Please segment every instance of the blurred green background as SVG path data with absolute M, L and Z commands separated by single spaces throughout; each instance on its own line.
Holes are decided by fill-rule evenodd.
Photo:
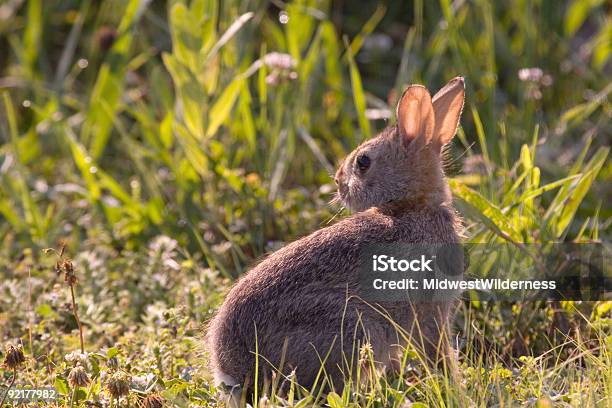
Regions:
M 120 246 L 134 247 L 160 231 L 171 235 L 193 250 L 209 252 L 212 246 L 226 243 L 235 260 L 234 269 L 242 270 L 245 259 L 263 253 L 269 241 L 287 240 L 318 227 L 330 215 L 324 204 L 331 189 L 329 174 L 336 162 L 349 150 L 389 122 L 399 89 L 409 83 L 424 83 L 434 91 L 455 75 L 466 76 L 467 100 L 459 141 L 454 146 L 450 173 L 475 175 L 468 181 L 502 210 L 499 186 L 520 173 L 513 165 L 525 143 L 537 159 L 541 183 L 563 178 L 588 143 L 587 159 L 610 141 L 610 72 L 611 26 L 608 6 L 602 2 L 513 1 L 496 4 L 484 1 L 397 2 L 380 3 L 330 2 L 169 2 L 5 1 L 0 10 L 0 87 L 3 91 L 0 210 L 5 249 L 22 243 L 44 247 L 66 238 L 73 246 L 101 228 Z M 610 208 L 599 204 L 610 198 L 608 184 L 611 168 L 606 166 L 594 193 L 580 205 L 579 217 L 609 225 Z M 537 239 L 530 230 L 521 240 Z M 273 53 L 289 54 L 275 60 Z
M 4 0 L 0 1 L 0 307 L 0 339 L 22 338 L 28 318 L 20 300 L 26 296 L 25 277 L 30 276 L 28 294 L 39 296 L 30 313 L 30 334 L 53 336 L 51 343 L 28 345 L 32 354 L 49 350 L 45 358 L 54 361 L 73 346 L 74 321 L 62 305 L 51 269 L 55 259 L 42 253 L 43 248 L 66 245 L 66 254 L 74 258 L 81 277 L 78 299 L 91 346 L 112 346 L 131 333 L 139 339 L 129 353 L 147 355 L 147 333 L 168 341 L 167 355 L 152 347 L 151 361 L 169 361 L 171 369 L 157 374 L 170 378 L 186 365 L 188 345 L 173 344 L 171 335 L 156 332 L 157 319 L 170 319 L 187 339 L 217 306 L 228 283 L 248 269 L 255 259 L 346 214 L 329 204 L 335 189 L 330 175 L 338 161 L 355 146 L 393 121 L 396 98 L 406 84 L 424 83 L 433 93 L 457 74 L 466 78 L 467 96 L 460 130 L 450 149 L 446 166 L 458 208 L 466 219 L 468 241 L 531 243 L 555 241 L 596 242 L 610 240 L 612 167 L 608 159 L 612 128 L 612 9 L 608 1 L 515 0 L 492 2 L 482 0 L 392 1 L 387 2 L 244 0 L 141 1 Z M 476 314 L 463 313 L 458 324 L 464 330 L 478 326 L 476 338 L 492 338 L 501 360 L 548 349 L 553 331 L 588 326 L 610 324 L 610 302 L 591 305 L 542 305 L 516 305 L 507 310 L 476 304 Z
M 588 144 L 585 162 L 610 141 L 611 26 L 608 5 L 602 1 L 512 1 L 508 2 L 466 1 L 364 3 L 311 1 L 294 3 L 238 1 L 147 2 L 135 1 L 3 1 L 0 11 L 0 87 L 2 91 L 0 227 L 4 250 L 24 245 L 49 246 L 64 238 L 72 247 L 102 230 L 119 247 L 136 247 L 157 233 L 178 237 L 182 245 L 216 259 L 212 246 L 225 245 L 232 259 L 232 271 L 242 271 L 247 260 L 264 252 L 271 241 L 291 239 L 319 227 L 329 216 L 330 173 L 340 157 L 391 121 L 398 90 L 410 83 L 425 83 L 433 92 L 455 75 L 466 76 L 467 101 L 458 141 L 453 146 L 449 175 L 464 174 L 463 180 L 504 212 L 523 190 L 563 178 Z M 610 198 L 608 165 L 579 209 L 573 235 L 589 217 L 586 234 L 594 227 L 609 227 L 610 207 L 599 205 Z M 538 230 L 530 226 L 521 240 L 567 239 L 566 224 L 556 231 Z M 524 144 L 531 147 L 529 161 L 537 163 L 538 174 L 523 175 L 516 164 Z M 531 206 L 521 213 L 532 224 L 542 215 L 542 208 Z M 522 175 L 524 180 L 510 195 L 511 181 Z M 552 193 L 543 196 L 543 208 L 552 201 Z

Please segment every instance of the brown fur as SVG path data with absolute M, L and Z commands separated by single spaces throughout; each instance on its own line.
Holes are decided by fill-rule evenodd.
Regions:
M 463 79 L 454 79 L 444 90 L 461 94 L 461 108 L 441 94 L 446 106 L 442 111 L 436 110 L 436 96 L 433 103 L 425 88 L 409 87 L 399 103 L 398 127 L 389 127 L 378 136 L 360 145 L 340 165 L 336 176 L 341 200 L 357 213 L 333 225 L 315 232 L 273 253 L 237 281 L 207 329 L 207 345 L 217 381 L 253 384 L 256 342 L 259 355 L 259 378 L 269 377 L 272 371 L 283 363 L 282 374 L 295 373 L 297 382 L 307 387 L 313 384 L 324 359 L 326 373 L 336 387 L 342 385 L 346 376 L 353 374 L 360 345 L 370 344 L 375 359 L 381 367 L 395 367 L 405 340 L 391 323 L 390 318 L 433 358 L 437 352 L 440 339 L 447 336 L 454 303 L 436 303 L 368 305 L 358 297 L 360 248 L 369 243 L 459 243 L 461 223 L 451 204 L 451 195 L 442 170 L 439 148 L 453 136 L 433 134 L 440 120 L 455 121 L 453 135 L 461 112 L 463 97 Z M 356 167 L 355 159 L 365 153 L 372 161 L 366 173 Z M 419 336 L 414 329 L 418 324 Z

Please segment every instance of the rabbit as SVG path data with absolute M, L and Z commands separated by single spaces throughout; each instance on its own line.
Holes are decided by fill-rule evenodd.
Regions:
M 444 176 L 441 155 L 443 147 L 451 141 L 457 130 L 464 103 L 464 79 L 456 76 L 432 98 L 426 88 L 420 85 L 410 85 L 402 95 L 396 108 L 397 124 L 388 127 L 375 137 L 361 144 L 341 162 L 335 175 L 340 200 L 353 214 L 294 242 L 271 254 L 239 279 L 230 290 L 224 302 L 208 325 L 205 339 L 215 383 L 227 386 L 258 387 L 277 370 L 286 379 L 291 373 L 297 383 L 308 389 L 321 379 L 322 365 L 329 389 L 337 389 L 355 374 L 353 360 L 358 361 L 360 348 L 370 350 L 378 367 L 384 370 L 397 370 L 406 338 L 398 334 L 398 326 L 431 358 L 452 353 L 452 348 L 444 350 L 440 346 L 444 338 L 449 339 L 449 325 L 455 309 L 455 302 L 399 303 L 380 305 L 367 304 L 356 296 L 359 283 L 359 250 L 362 245 L 375 242 L 442 243 L 459 244 L 462 232 L 462 221 L 452 206 L 451 192 Z M 253 384 L 257 374 L 259 383 Z M 259 368 L 255 374 L 256 361 Z

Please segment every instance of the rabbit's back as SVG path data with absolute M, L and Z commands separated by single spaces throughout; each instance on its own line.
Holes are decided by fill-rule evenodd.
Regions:
M 360 248 L 365 244 L 387 242 L 410 242 L 421 243 L 458 242 L 456 227 L 458 223 L 451 207 L 440 207 L 432 210 L 404 213 L 397 218 L 392 209 L 374 208 L 354 215 L 292 243 L 274 253 L 253 268 L 233 286 L 225 302 L 209 326 L 208 342 L 213 368 L 218 377 L 239 383 L 252 381 L 256 347 L 262 358 L 258 365 L 266 365 L 264 358 L 277 368 L 280 363 L 284 363 L 283 372 L 288 373 L 296 369 L 299 383 L 311 385 L 321 366 L 320 360 L 327 354 L 332 377 L 339 377 L 344 348 L 354 349 L 354 340 L 360 340 L 367 333 L 358 333 L 364 319 L 369 321 L 369 336 L 380 337 L 367 339 L 369 343 L 381 350 L 374 350 L 377 354 L 384 353 L 389 325 L 381 315 L 360 302 L 346 302 L 349 297 L 358 293 Z M 404 316 L 400 313 L 397 318 L 410 319 L 411 313 Z

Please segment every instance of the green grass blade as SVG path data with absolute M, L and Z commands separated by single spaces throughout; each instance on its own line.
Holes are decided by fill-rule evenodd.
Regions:
M 580 205 L 600 171 L 608 156 L 610 148 L 601 147 L 585 167 L 583 176 L 569 195 L 561 212 L 558 216 L 557 221 L 554 225 L 557 237 L 564 235 L 575 215 Z
M 93 203 L 97 202 L 101 196 L 101 189 L 99 184 L 94 175 L 97 170 L 91 157 L 86 154 L 86 150 L 78 141 L 72 130 L 65 128 L 65 139 L 70 148 L 75 164 L 80 171 L 89 193 L 89 200 Z
M 532 200 L 532 199 L 541 195 L 546 192 L 557 188 L 563 186 L 569 186 L 572 182 L 581 177 L 581 174 L 565 177 L 540 187 L 533 189 L 527 191 L 514 200 L 515 203 L 518 204 L 522 203 L 527 200 Z
M 211 107 L 208 114 L 208 126 L 206 132 L 206 137 L 211 137 L 216 132 L 223 122 L 228 118 L 234 104 L 244 84 L 244 78 L 238 77 L 231 82 L 223 91 Z
M 360 74 L 357 67 L 350 49 L 348 49 L 347 54 L 349 62 L 349 66 L 352 90 L 354 105 L 356 110 L 359 126 L 361 130 L 363 139 L 369 138 L 371 133 L 369 122 L 365 114 L 366 108 L 366 100 Z M 353 138 L 351 145 L 355 145 L 357 141 Z
M 251 12 L 247 12 L 236 19 L 232 24 L 221 37 L 213 46 L 206 56 L 206 61 L 210 61 L 214 57 L 216 56 L 219 51 L 227 42 L 233 38 L 236 34 L 255 14 Z
M 27 16 L 23 44 L 23 57 L 29 77 L 33 79 L 35 76 L 37 62 L 39 57 L 43 28 L 43 2 L 40 0 L 29 0 L 27 3 Z
M 113 117 L 119 108 L 121 95 L 123 94 L 123 86 L 129 60 L 129 54 L 134 35 L 130 32 L 141 13 L 139 0 L 130 0 L 125 8 L 123 17 L 118 28 L 118 36 L 108 54 L 105 61 L 100 69 L 93 89 L 91 93 L 90 104 L 82 132 L 82 141 L 89 149 L 91 156 L 97 160 L 102 154 L 109 139 L 112 128 Z
M 19 148 L 19 139 L 16 114 L 13 104 L 7 92 L 3 92 L 2 95 L 6 111 L 8 125 L 12 149 L 17 159 L 18 167 L 14 181 L 14 185 L 21 200 L 25 221 L 34 237 L 41 239 L 45 237 L 46 233 L 43 223 L 43 217 L 38 207 L 32 197 L 25 175 L 25 168 L 23 165 Z M 9 218 L 13 218 L 13 213 L 7 204 L 4 209 Z
M 476 129 L 478 139 L 482 154 L 486 164 L 490 163 L 490 157 L 487 145 L 485 132 L 484 127 L 477 109 L 472 105 L 472 114 L 474 122 Z
M 347 51 L 348 58 L 352 58 L 353 56 L 357 55 L 363 45 L 366 37 L 371 34 L 378 25 L 384 16 L 386 12 L 386 7 L 381 3 L 377 5 L 375 10 L 371 16 L 364 25 L 361 30 L 353 39 Z
M 509 236 L 514 241 L 520 241 L 520 235 L 514 229 L 511 222 L 498 207 L 476 191 L 453 179 L 449 179 L 449 184 L 454 194 L 472 207 L 476 211 L 472 211 L 472 214 L 476 214 L 479 219 L 483 220 L 490 229 L 499 235 Z
M 22 232 L 27 229 L 27 225 L 17 211 L 12 205 L 10 200 L 3 197 L 0 201 L 0 213 L 11 226 L 18 232 Z

